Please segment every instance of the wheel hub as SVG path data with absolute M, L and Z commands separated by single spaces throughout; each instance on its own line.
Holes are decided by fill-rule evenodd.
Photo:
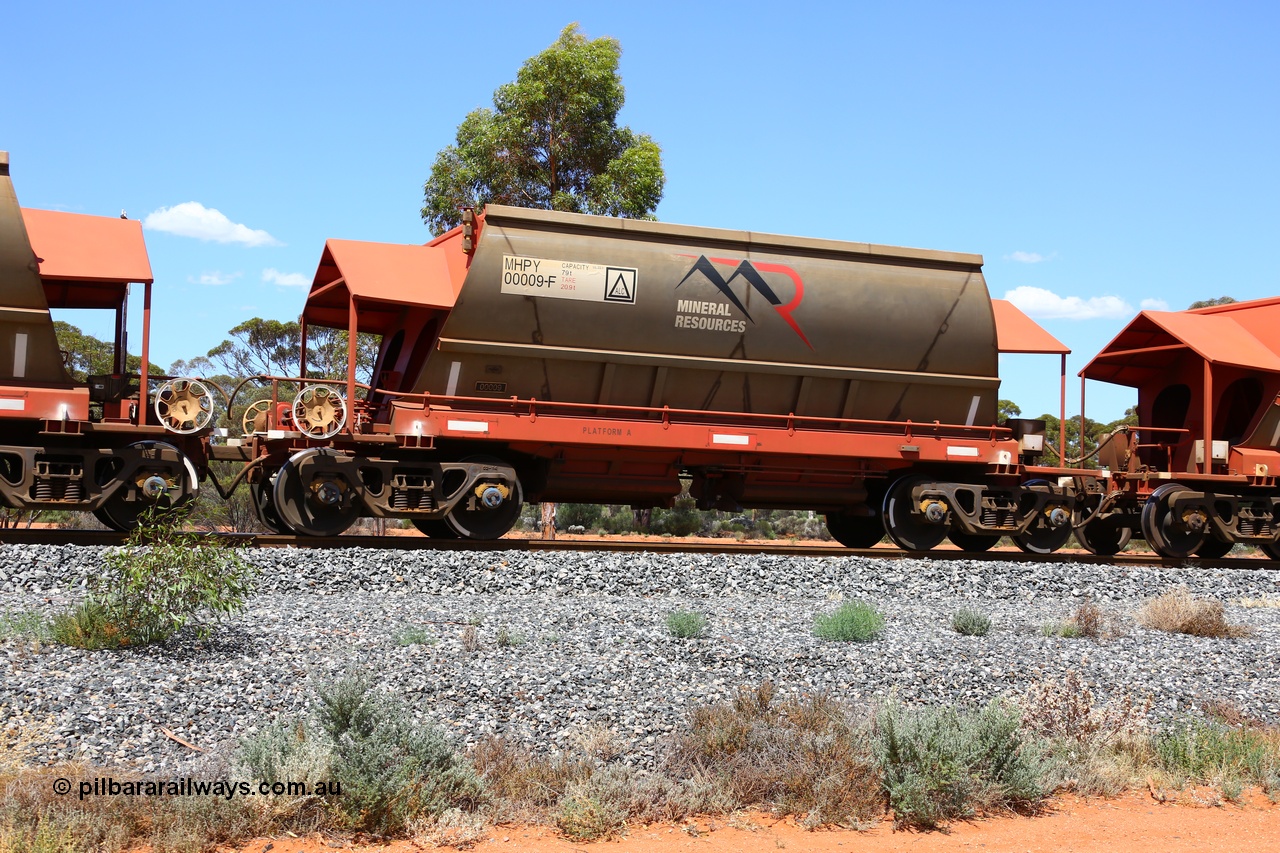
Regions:
M 157 500 L 169 490 L 169 482 L 164 478 L 158 475 L 153 474 L 145 478 L 140 485 L 141 490 L 143 495 L 150 500 Z
M 933 524 L 939 524 L 944 522 L 947 518 L 948 508 L 947 504 L 943 501 L 933 498 L 929 498 L 921 502 L 921 510 L 927 520 Z
M 505 497 L 500 489 L 492 485 L 484 488 L 480 495 L 480 501 L 486 507 L 492 509 L 499 507 L 504 502 Z

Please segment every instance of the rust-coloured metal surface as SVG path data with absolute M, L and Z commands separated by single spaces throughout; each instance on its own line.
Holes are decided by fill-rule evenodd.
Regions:
M 1014 354 L 1069 354 L 1071 350 L 1009 301 L 1001 299 L 992 299 L 1000 353 Z
M 384 334 L 393 326 L 405 306 L 419 306 L 444 310 L 452 309 L 463 277 L 454 278 L 445 250 L 438 247 L 339 240 L 328 240 L 302 315 L 308 324 L 345 329 L 348 325 L 349 300 L 355 298 L 360 310 L 360 331 Z
M 40 277 L 46 281 L 125 283 L 148 283 L 154 280 L 145 244 L 141 221 L 29 208 L 23 208 L 22 213 L 32 247 L 40 259 Z

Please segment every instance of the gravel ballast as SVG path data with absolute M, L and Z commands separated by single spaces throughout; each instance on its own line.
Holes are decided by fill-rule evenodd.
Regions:
M 359 670 L 465 744 L 499 733 L 544 749 L 566 746 L 595 726 L 614 731 L 629 761 L 647 766 L 660 754 L 664 735 L 683 725 L 691 707 L 726 699 L 769 678 L 783 696 L 824 692 L 860 708 L 892 695 L 906 702 L 981 704 L 995 697 L 1019 698 L 1032 683 L 1079 672 L 1101 704 L 1125 695 L 1152 699 L 1152 717 L 1167 717 L 1218 699 L 1268 723 L 1280 723 L 1280 571 L 750 555 L 263 549 L 244 553 L 262 572 L 245 611 L 217 626 L 205 643 L 185 633 L 157 646 L 119 651 L 82 651 L 14 635 L 0 641 L 0 729 L 17 724 L 49 731 L 35 758 L 45 763 L 77 759 L 107 767 L 173 772 L 190 766 L 196 754 L 163 734 L 162 728 L 215 754 L 229 755 L 241 739 L 279 720 L 295 720 L 310 710 L 317 687 Z M 85 577 L 100 570 L 102 548 L 68 546 L 0 545 L 0 614 L 53 613 L 79 600 Z M 1142 601 L 1180 586 L 1226 604 L 1228 621 L 1254 629 L 1243 639 L 1218 640 L 1158 632 L 1134 623 Z M 884 633 L 867 643 L 832 643 L 812 636 L 813 617 L 850 600 L 867 601 L 886 617 Z M 1065 619 L 1086 596 L 1102 608 L 1119 633 L 1100 642 L 1043 636 L 1042 626 Z M 664 618 L 674 610 L 697 610 L 709 620 L 702 638 L 683 640 L 669 635 Z M 952 614 L 963 607 L 990 615 L 993 627 L 986 637 L 960 636 L 950 628 Z

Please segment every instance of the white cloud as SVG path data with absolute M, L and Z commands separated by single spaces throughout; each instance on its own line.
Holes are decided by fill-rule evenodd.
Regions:
M 196 277 L 188 276 L 188 282 L 202 285 L 217 286 L 221 286 L 229 284 L 242 276 L 243 272 L 237 272 L 225 274 L 220 271 L 203 272 L 200 276 Z
M 1169 311 L 1170 307 L 1166 300 L 1161 299 L 1150 298 L 1141 300 L 1140 307 L 1142 310 L 1157 311 Z
M 1124 318 L 1134 313 L 1132 307 L 1121 298 L 1114 296 L 1093 297 L 1086 299 L 1076 296 L 1063 297 L 1045 289 L 1029 286 L 1021 286 L 1005 292 L 1004 298 L 1013 303 L 1031 317 L 1054 319 L 1075 319 Z
M 207 208 L 198 202 L 188 201 L 169 208 L 162 207 L 146 216 L 143 222 L 145 228 L 152 230 L 221 243 L 239 243 L 250 247 L 263 246 L 278 246 L 283 244 L 264 230 L 252 229 L 243 224 L 233 222 L 216 209 Z
M 1046 256 L 1034 252 L 1017 251 L 1005 256 L 1005 260 L 1011 260 L 1016 262 L 1032 264 L 1041 262 L 1046 260 Z
M 283 273 L 273 268 L 265 268 L 262 273 L 262 281 L 276 284 L 281 286 L 296 287 L 304 287 L 311 285 L 311 280 L 300 273 Z

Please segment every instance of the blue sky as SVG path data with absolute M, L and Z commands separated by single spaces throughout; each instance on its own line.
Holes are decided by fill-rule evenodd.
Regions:
M 993 296 L 1012 296 L 1072 349 L 1069 411 L 1079 409 L 1075 374 L 1143 305 L 1181 309 L 1204 297 L 1260 298 L 1280 293 L 1273 255 L 1280 236 L 1280 50 L 1280 7 L 1267 3 L 875 3 L 734 3 L 733 8 L 695 3 L 53 3 L 13 0 L 5 6 L 0 148 L 10 150 L 18 198 L 26 206 L 144 219 L 228 240 L 221 242 L 150 228 L 146 235 L 156 280 L 153 360 L 162 365 L 204 353 L 245 317 L 297 318 L 326 238 L 425 242 L 420 189 L 437 151 L 452 142 L 457 124 L 570 23 L 621 40 L 627 103 L 620 120 L 662 145 L 668 185 L 657 215 L 664 221 L 980 253 Z M 1057 411 L 1057 357 L 1018 356 L 1003 359 L 1004 389 L 1029 415 Z M 1134 401 L 1131 391 L 1089 383 L 1089 415 L 1112 420 Z M 107 338 L 110 318 L 67 318 Z

